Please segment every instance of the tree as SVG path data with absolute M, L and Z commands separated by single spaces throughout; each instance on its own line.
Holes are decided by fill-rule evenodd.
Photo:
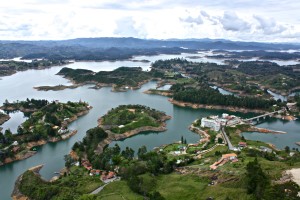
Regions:
M 285 147 L 285 152 L 288 153 L 290 153 L 290 147 L 288 146 Z
M 219 145 L 220 144 L 223 143 L 223 139 L 219 137 L 218 140 Z
M 125 158 L 131 160 L 134 156 L 134 150 L 128 147 L 126 147 L 126 149 L 122 151 L 121 155 Z
M 243 135 L 241 138 L 242 141 L 246 141 L 245 137 Z
M 181 144 L 185 143 L 184 142 L 183 136 L 181 136 Z
M 65 155 L 64 158 L 65 162 L 65 166 L 67 170 L 68 172 L 71 166 L 74 161 L 70 155 Z
M 142 160 L 144 156 L 147 152 L 147 149 L 145 145 L 144 145 L 138 149 L 138 154 L 137 154 L 139 159 Z
M 13 139 L 13 135 L 11 131 L 9 130 L 11 129 L 7 129 L 6 131 L 5 129 L 4 137 L 5 135 L 6 143 L 7 143 L 11 142 Z
M 250 194 L 254 194 L 254 195 L 258 200 L 263 198 L 265 190 L 270 184 L 269 178 L 266 175 L 263 171 L 256 157 L 255 160 L 251 162 L 248 163 L 246 167 L 247 171 L 247 192 Z
M 300 187 L 294 182 L 290 181 L 282 184 L 277 184 L 271 187 L 267 190 L 265 194 L 264 199 L 269 200 L 299 200 L 298 192 L 299 194 L 300 190 Z

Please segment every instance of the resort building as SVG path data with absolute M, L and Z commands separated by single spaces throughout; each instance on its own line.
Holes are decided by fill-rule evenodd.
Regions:
M 218 116 L 212 116 L 208 118 L 202 118 L 201 121 L 201 127 L 207 127 L 213 129 L 215 131 L 219 131 L 221 127 L 221 124 L 219 120 L 218 121 Z

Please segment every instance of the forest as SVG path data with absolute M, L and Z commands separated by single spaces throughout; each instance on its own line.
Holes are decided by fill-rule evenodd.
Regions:
M 91 70 L 77 69 L 64 68 L 60 70 L 59 75 L 62 75 L 68 78 L 70 78 L 78 83 L 93 82 L 107 84 L 115 84 L 119 87 L 124 86 L 133 87 L 137 87 L 138 85 L 144 81 L 149 80 L 152 78 L 152 73 L 146 72 L 141 69 L 143 68 L 137 67 L 121 67 L 111 71 L 102 71 L 95 73 Z
M 198 104 L 211 105 L 216 105 L 229 106 L 245 108 L 252 109 L 262 109 L 266 110 L 271 109 L 273 105 L 279 103 L 274 100 L 265 100 L 260 98 L 254 97 L 237 97 L 233 95 L 223 95 L 216 90 L 207 86 L 203 86 L 199 88 L 186 88 L 183 86 L 175 85 L 170 88 L 174 91 L 173 99 L 179 101 L 194 103 Z

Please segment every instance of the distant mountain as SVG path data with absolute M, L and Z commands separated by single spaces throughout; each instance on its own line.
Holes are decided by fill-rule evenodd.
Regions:
M 81 38 L 66 40 L 55 40 L 33 41 L 6 41 L 2 40 L 0 43 L 4 44 L 13 43 L 26 44 L 42 46 L 50 47 L 57 46 L 81 46 L 89 48 L 102 48 L 104 49 L 113 47 L 122 48 L 157 48 L 164 47 L 168 48 L 179 47 L 184 47 L 194 49 L 213 49 L 236 50 L 273 50 L 296 49 L 300 49 L 300 44 L 278 43 L 269 43 L 247 42 L 232 41 L 228 40 L 220 39 L 206 39 L 208 38 L 200 39 L 170 39 L 166 40 L 146 39 L 130 38 L 132 37 L 124 38 L 102 37 L 100 38 Z
M 248 42 L 243 42 L 220 39 L 175 39 L 161 40 L 153 39 L 123 38 L 104 37 L 100 38 L 81 38 L 66 40 L 53 40 L 31 41 L 10 41 L 4 40 L 0 41 L 0 58 L 11 58 L 15 57 L 34 58 L 66 59 L 99 60 L 116 60 L 120 54 L 121 59 L 128 59 L 135 55 L 155 55 L 161 53 L 173 54 L 185 52 L 193 52 L 204 49 L 223 50 L 277 50 L 300 49 L 300 44 L 287 44 Z

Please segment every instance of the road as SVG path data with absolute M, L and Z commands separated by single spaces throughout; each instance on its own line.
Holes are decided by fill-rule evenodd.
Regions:
M 118 177 L 117 177 L 103 181 L 105 184 L 101 186 L 89 194 L 97 194 L 103 190 L 105 186 L 106 186 L 110 183 L 114 181 L 118 181 L 122 178 Z
M 229 150 L 235 150 L 236 149 L 232 144 L 227 135 L 225 131 L 225 126 L 222 126 L 221 130 L 225 139 L 228 146 Z

